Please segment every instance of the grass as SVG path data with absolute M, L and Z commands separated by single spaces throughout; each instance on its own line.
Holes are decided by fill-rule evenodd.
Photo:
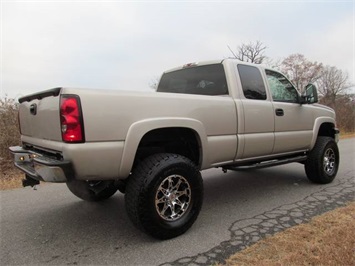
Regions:
M 230 266 L 239 265 L 261 265 L 265 266 L 272 265 L 355 265 L 355 203 L 352 203 L 345 207 L 334 210 L 312 219 L 309 223 L 296 226 L 261 241 L 232 256 L 226 261 L 226 265 Z
M 24 178 L 24 174 L 13 166 L 12 168 L 10 167 L 5 170 L 1 170 L 0 175 L 0 190 L 6 190 L 11 189 L 18 188 L 22 187 L 22 179 Z
M 340 139 L 354 138 L 355 137 L 355 133 L 353 132 L 346 132 L 342 133 L 341 131 L 340 135 Z

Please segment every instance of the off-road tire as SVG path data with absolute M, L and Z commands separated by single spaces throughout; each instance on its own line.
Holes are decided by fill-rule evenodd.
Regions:
M 187 158 L 176 154 L 163 153 L 153 155 L 147 158 L 137 165 L 127 182 L 125 201 L 126 209 L 129 217 L 135 226 L 152 236 L 159 239 L 168 239 L 176 237 L 187 231 L 195 221 L 201 209 L 203 200 L 203 182 L 200 172 L 193 162 Z M 168 207 L 168 203 L 174 202 L 175 199 L 178 202 L 177 207 Z M 168 191 L 172 192 L 172 197 L 168 197 Z M 176 193 L 174 194 L 174 187 Z
M 337 144 L 332 137 L 324 137 L 320 136 L 317 140 L 313 149 L 311 150 L 305 163 L 305 171 L 309 180 L 315 183 L 322 184 L 326 184 L 331 183 L 334 179 L 337 173 L 339 166 L 339 152 Z
M 109 198 L 113 195 L 114 195 L 118 188 L 114 186 L 114 182 L 112 181 L 96 181 L 98 182 L 91 181 L 75 180 L 71 180 L 66 183 L 70 191 L 77 197 L 86 201 L 91 201 L 93 202 L 105 200 Z

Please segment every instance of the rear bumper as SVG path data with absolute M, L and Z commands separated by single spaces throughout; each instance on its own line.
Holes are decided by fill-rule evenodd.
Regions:
M 14 156 L 14 165 L 27 175 L 36 180 L 48 182 L 67 182 L 69 178 L 74 176 L 72 166 L 70 162 L 61 160 L 57 160 L 35 152 L 24 149 L 19 146 L 15 146 L 8 148 Z

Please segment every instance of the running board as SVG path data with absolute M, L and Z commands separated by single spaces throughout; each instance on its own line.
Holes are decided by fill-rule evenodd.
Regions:
M 233 170 L 237 171 L 253 169 L 257 169 L 264 168 L 281 165 L 296 162 L 301 162 L 306 160 L 307 156 L 305 155 L 301 155 L 303 156 L 292 157 L 290 158 L 278 159 L 251 164 L 243 165 L 230 165 L 224 166 L 222 167 L 223 171 L 228 170 Z

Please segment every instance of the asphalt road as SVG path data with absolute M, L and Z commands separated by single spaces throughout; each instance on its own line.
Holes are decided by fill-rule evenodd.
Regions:
M 316 185 L 308 182 L 302 165 L 296 163 L 277 167 L 245 172 L 229 172 L 225 175 L 219 168 L 203 172 L 205 191 L 204 205 L 199 217 L 191 229 L 182 236 L 168 241 L 158 241 L 138 231 L 130 222 L 125 211 L 123 197 L 119 192 L 107 201 L 99 203 L 90 203 L 82 201 L 71 194 L 64 184 L 47 184 L 39 186 L 36 191 L 30 188 L 18 189 L 0 192 L 1 208 L 1 240 L 0 265 L 43 264 L 60 265 L 83 264 L 106 265 L 185 265 L 192 264 L 209 265 L 222 261 L 231 254 L 255 242 L 264 237 L 294 225 L 308 221 L 312 217 L 345 204 L 354 200 L 355 190 L 355 139 L 340 140 L 339 146 L 341 153 L 341 166 L 337 177 L 331 185 Z

